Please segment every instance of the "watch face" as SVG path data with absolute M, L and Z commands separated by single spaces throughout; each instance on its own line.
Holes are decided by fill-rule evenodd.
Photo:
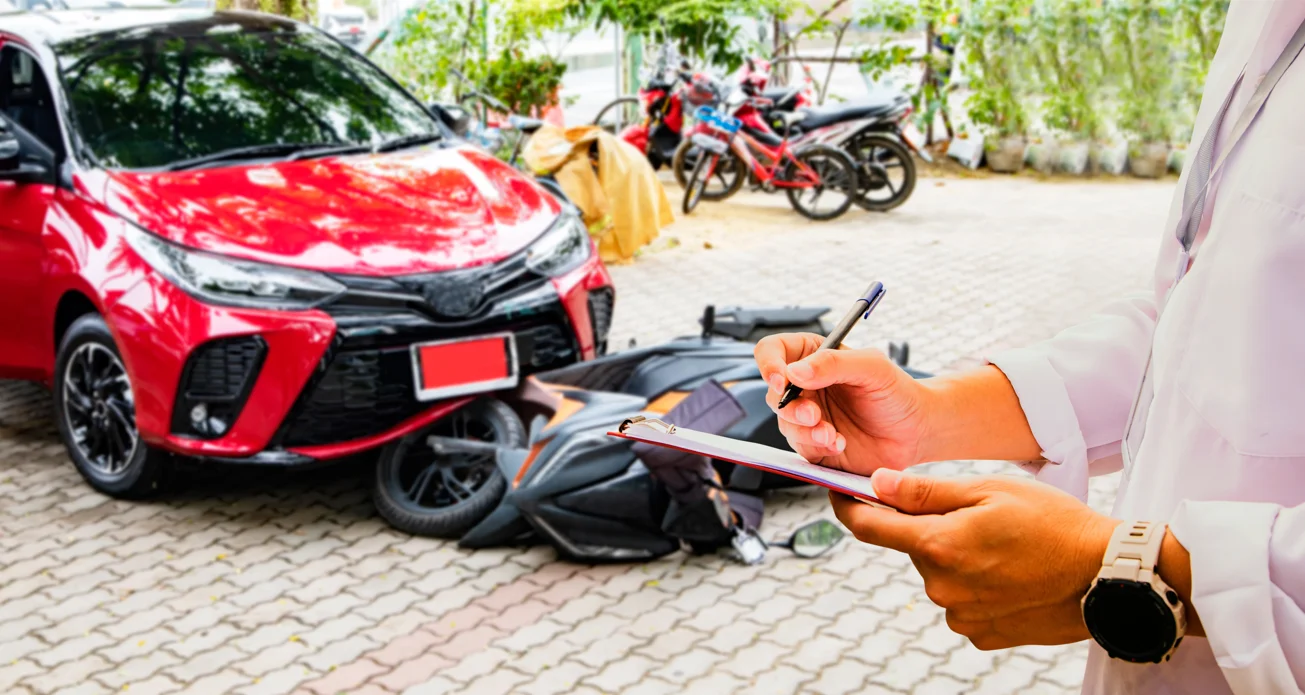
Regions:
M 1135 662 L 1158 662 L 1173 645 L 1177 635 L 1176 618 L 1162 597 L 1156 594 L 1149 584 L 1123 580 L 1100 580 L 1088 595 L 1083 607 L 1084 620 L 1093 637 L 1113 657 Z

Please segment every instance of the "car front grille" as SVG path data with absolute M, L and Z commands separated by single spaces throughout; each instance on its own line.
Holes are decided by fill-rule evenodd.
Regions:
M 599 356 L 607 354 L 608 340 L 608 335 L 610 331 L 614 304 L 614 290 L 608 286 L 589 292 L 588 303 L 596 353 Z
M 325 368 L 296 409 L 284 431 L 282 445 L 288 447 L 321 445 L 356 440 L 382 433 L 429 408 L 433 404 L 416 400 L 410 344 L 357 348 L 345 340 L 324 358 Z M 511 331 L 515 336 L 519 365 L 523 375 L 570 364 L 578 359 L 576 347 L 567 326 L 559 322 L 498 329 Z M 440 340 L 452 336 L 435 336 L 430 340 Z M 486 328 L 483 333 L 497 330 Z

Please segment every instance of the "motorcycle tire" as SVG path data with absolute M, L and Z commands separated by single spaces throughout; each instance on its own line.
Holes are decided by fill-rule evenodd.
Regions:
M 614 135 L 619 135 L 628 126 L 639 121 L 642 116 L 640 112 L 641 106 L 639 99 L 635 97 L 620 97 L 605 105 L 593 120 L 593 124 Z
M 689 178 L 684 193 L 682 208 L 684 214 L 690 214 L 700 201 L 708 179 L 721 158 L 720 154 L 699 158 Z
M 903 204 L 914 191 L 917 176 L 914 159 L 908 149 L 895 139 L 881 135 L 867 133 L 856 136 L 844 147 L 856 164 L 858 172 L 858 187 L 855 202 L 861 208 L 872 211 L 889 211 Z M 901 182 L 894 184 L 893 170 L 902 170 Z
M 813 169 L 821 178 L 821 185 L 814 188 L 788 188 L 786 192 L 791 206 L 803 216 L 816 221 L 828 221 L 841 216 L 851 207 L 856 196 L 857 168 L 853 161 L 843 150 L 823 144 L 815 144 L 800 148 L 792 157 Z M 829 211 L 817 211 L 813 205 L 827 191 L 838 191 L 845 199 Z M 791 159 L 786 163 L 782 176 L 790 181 L 794 178 L 796 167 Z M 810 204 L 802 198 L 813 190 L 817 191 Z
M 490 441 L 508 448 L 523 448 L 527 442 L 527 434 L 522 421 L 508 405 L 496 399 L 484 398 L 471 403 L 424 428 L 392 442 L 383 449 L 376 464 L 373 491 L 373 502 L 379 514 L 395 528 L 415 535 L 442 538 L 457 538 L 480 522 L 496 508 L 506 491 L 506 480 L 490 454 L 461 454 L 439 455 L 429 450 L 425 439 L 433 434 Z M 458 469 L 466 469 L 466 480 L 457 480 Z M 430 489 L 437 476 L 439 489 Z
M 701 196 L 706 200 L 719 201 L 726 200 L 741 190 L 747 177 L 742 170 L 742 164 L 731 151 L 722 160 L 718 167 L 728 167 L 728 174 L 721 169 L 715 176 L 724 183 L 720 188 L 712 188 L 709 181 Z M 687 190 L 687 180 L 697 162 L 701 150 L 688 139 L 682 141 L 675 151 L 671 165 L 676 181 L 683 189 Z

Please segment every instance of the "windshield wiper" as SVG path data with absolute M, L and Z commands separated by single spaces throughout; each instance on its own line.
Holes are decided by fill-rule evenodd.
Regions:
M 166 171 L 177 171 L 202 167 L 208 164 L 226 161 L 284 156 L 305 151 L 339 146 L 331 143 L 270 143 L 258 145 L 237 147 L 197 157 L 176 161 L 162 168 Z
M 306 159 L 338 155 L 364 153 L 372 151 L 372 146 L 361 144 L 344 144 L 315 147 L 297 152 L 287 157 L 287 161 L 297 161 Z
M 371 149 L 372 153 L 388 152 L 429 143 L 443 139 L 439 133 L 429 133 L 427 134 L 419 134 L 404 136 L 383 142 L 378 144 Z

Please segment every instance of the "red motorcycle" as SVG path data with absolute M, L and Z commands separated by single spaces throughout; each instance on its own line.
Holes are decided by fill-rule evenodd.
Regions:
M 688 62 L 673 56 L 669 47 L 663 47 L 657 63 L 646 85 L 640 88 L 637 97 L 621 97 L 606 105 L 592 123 L 618 136 L 645 154 L 655 169 L 670 163 L 681 141 L 684 128 L 684 88 L 694 81 Z

